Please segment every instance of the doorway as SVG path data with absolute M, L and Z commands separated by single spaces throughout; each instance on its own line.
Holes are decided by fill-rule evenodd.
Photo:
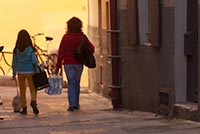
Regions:
M 198 91 L 198 0 L 187 0 L 187 30 L 185 34 L 184 35 L 184 52 L 186 56 L 187 64 L 187 70 L 186 76 L 187 74 L 186 81 L 187 97 L 187 101 L 192 102 L 197 102 Z

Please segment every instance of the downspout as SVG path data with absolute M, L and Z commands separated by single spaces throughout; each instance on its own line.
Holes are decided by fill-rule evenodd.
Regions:
M 107 57 L 112 59 L 112 85 L 109 86 L 109 87 L 111 90 L 109 94 L 112 99 L 113 110 L 114 109 L 119 109 L 121 105 L 121 79 L 120 70 L 121 58 L 119 49 L 118 38 L 118 32 L 119 34 L 118 26 L 117 11 L 118 13 L 117 6 L 117 0 L 110 0 L 110 7 L 111 25 L 111 30 L 109 30 L 107 31 L 111 33 L 111 55 L 110 55 Z

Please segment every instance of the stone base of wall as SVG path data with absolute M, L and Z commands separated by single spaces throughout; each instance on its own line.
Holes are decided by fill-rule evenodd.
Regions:
M 190 120 L 196 121 L 200 121 L 200 117 L 198 116 L 200 116 L 197 106 L 197 104 L 192 104 L 192 103 L 190 104 L 176 104 L 174 105 L 173 114 L 172 116 L 175 118 Z
M 13 80 L 11 80 L 11 76 L 0 76 L 0 86 L 16 86 L 16 82 Z M 63 88 L 67 88 L 67 82 L 65 81 L 63 81 Z
M 0 76 L 0 86 L 16 86 L 16 85 L 15 81 L 11 80 L 11 76 Z

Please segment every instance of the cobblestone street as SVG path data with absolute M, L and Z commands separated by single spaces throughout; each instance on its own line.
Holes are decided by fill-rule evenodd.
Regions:
M 20 134 L 143 134 L 147 133 L 152 134 L 186 134 L 190 133 L 195 134 L 199 134 L 200 128 L 200 123 L 184 120 L 179 120 L 175 119 L 171 120 L 165 119 L 163 117 L 159 116 L 156 117 L 154 113 L 148 113 L 144 112 L 123 110 L 119 111 L 113 111 L 109 100 L 102 97 L 94 93 L 90 92 L 86 89 L 81 89 L 81 108 L 79 111 L 69 112 L 67 110 L 68 106 L 67 99 L 67 89 L 63 89 L 63 93 L 60 95 L 56 95 L 52 96 L 48 95 L 42 91 L 39 91 L 38 96 L 38 106 L 41 113 L 37 116 L 34 115 L 30 106 L 28 106 L 28 115 L 21 115 L 18 113 L 14 113 L 11 104 L 12 98 L 16 93 L 16 87 L 1 86 L 0 89 L 1 92 L 0 95 L 3 101 L 3 105 L 0 110 L 0 117 L 5 119 L 0 121 L 0 134 L 13 134 L 11 133 Z M 30 100 L 29 91 L 27 95 L 28 100 Z

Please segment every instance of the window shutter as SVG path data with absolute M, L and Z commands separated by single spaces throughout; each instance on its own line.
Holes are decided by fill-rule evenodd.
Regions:
M 150 41 L 152 45 L 152 46 L 156 47 L 160 47 L 161 41 L 161 23 L 160 12 L 161 14 L 160 8 L 161 4 L 160 6 L 161 3 L 160 0 L 150 0 Z
M 129 42 L 131 45 L 135 45 L 138 44 L 138 27 L 139 29 L 138 25 L 137 21 L 138 23 L 137 16 L 137 10 L 136 8 L 137 0 L 128 0 L 128 29 L 129 35 L 128 33 L 129 37 Z

